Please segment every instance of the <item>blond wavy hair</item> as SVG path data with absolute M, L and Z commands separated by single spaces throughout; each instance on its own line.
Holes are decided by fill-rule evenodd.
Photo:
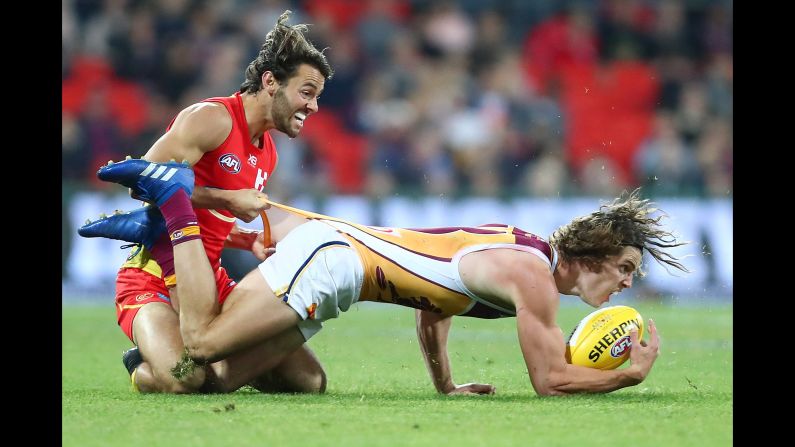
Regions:
M 569 223 L 555 230 L 549 240 L 550 244 L 556 247 L 562 259 L 570 262 L 575 260 L 583 262 L 593 268 L 597 268 L 606 258 L 617 255 L 627 246 L 638 247 L 642 252 L 648 252 L 654 259 L 665 267 L 669 266 L 685 272 L 690 272 L 678 259 L 665 250 L 684 245 L 688 241 L 678 241 L 673 234 L 661 228 L 661 220 L 668 216 L 647 199 L 640 199 L 640 187 L 630 193 L 624 192 L 620 197 L 615 199 L 609 204 L 600 206 L 599 210 L 584 216 L 577 217 Z M 645 272 L 639 266 L 638 271 L 639 276 L 644 276 Z

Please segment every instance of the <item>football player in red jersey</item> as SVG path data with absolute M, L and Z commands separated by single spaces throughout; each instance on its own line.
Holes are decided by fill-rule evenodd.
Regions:
M 277 152 L 268 130 L 275 129 L 292 137 L 298 136 L 307 118 L 318 110 L 318 99 L 333 71 L 324 54 L 305 38 L 306 25 L 285 25 L 291 11 L 285 11 L 267 35 L 258 55 L 248 66 L 239 92 L 227 97 L 209 98 L 182 110 L 144 156 L 142 161 L 165 162 L 171 159 L 188 162 L 195 171 L 195 191 L 191 199 L 203 237 L 203 243 L 215 276 L 219 303 L 227 307 L 226 300 L 235 284 L 220 264 L 221 251 L 225 247 L 251 250 L 260 261 L 266 257 L 266 249 L 255 232 L 241 230 L 235 225 L 236 218 L 251 222 L 266 205 L 263 190 L 277 163 Z M 136 346 L 122 355 L 135 389 L 144 392 L 184 393 L 198 391 L 208 379 L 202 370 L 176 381 L 171 372 L 184 350 L 179 327 L 179 302 L 174 285 L 176 281 L 173 265 L 160 265 L 155 262 L 150 251 L 139 245 L 132 252 L 119 271 L 116 284 L 116 305 L 118 325 Z M 252 385 L 264 390 L 322 392 L 325 387 L 325 373 L 309 348 L 303 347 L 289 356 L 267 376 Z M 267 358 L 271 347 L 264 344 L 211 366 L 205 374 L 222 373 L 230 363 L 238 367 Z M 154 246 L 153 251 L 161 247 L 171 249 L 169 243 Z
M 644 274 L 641 265 L 644 250 L 664 265 L 688 271 L 667 249 L 685 244 L 660 227 L 661 216 L 636 191 L 556 229 L 548 241 L 510 225 L 496 224 L 468 227 L 414 229 L 370 227 L 273 203 L 262 215 L 271 242 L 276 243 L 276 252 L 243 278 L 227 299 L 236 303 L 230 307 L 219 307 L 209 264 L 203 260 L 203 246 L 189 198 L 193 186 L 190 169 L 178 164 L 139 166 L 127 163 L 101 169 L 98 177 L 151 193 L 162 215 L 149 207 L 106 218 L 80 229 L 81 236 L 120 238 L 150 246 L 157 235 L 168 235 L 174 250 L 158 252 L 158 260 L 174 263 L 181 279 L 178 285 L 183 302 L 180 312 L 180 329 L 189 356 L 202 365 L 266 343 L 272 343 L 271 362 L 291 353 L 322 328 L 322 322 L 348 310 L 353 303 L 366 300 L 392 303 L 416 308 L 418 338 L 434 385 L 441 394 L 492 394 L 495 388 L 487 384 L 454 384 L 446 343 L 453 315 L 481 318 L 516 317 L 519 342 L 533 388 L 540 395 L 561 395 L 585 392 L 607 392 L 641 383 L 648 375 L 659 353 L 659 337 L 653 321 L 648 320 L 649 342 L 640 341 L 637 329 L 630 330 L 630 368 L 602 370 L 570 364 L 565 359 L 565 340 L 556 320 L 560 294 L 575 295 L 594 308 L 608 302 L 612 295 L 632 286 L 634 274 Z M 119 230 L 135 220 L 148 223 L 138 234 Z M 168 173 L 169 180 L 161 181 L 147 177 L 154 168 Z M 254 374 L 254 370 L 227 371 L 227 377 Z M 190 370 L 190 361 L 180 363 Z M 253 366 L 267 369 L 264 362 Z

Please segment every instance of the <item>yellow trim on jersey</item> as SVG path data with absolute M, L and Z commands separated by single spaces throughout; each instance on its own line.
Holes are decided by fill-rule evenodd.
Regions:
M 209 212 L 214 216 L 223 221 L 232 223 L 236 222 L 236 218 L 234 217 L 228 217 L 224 215 L 213 209 L 208 209 Z
M 123 305 L 119 307 L 123 310 L 128 309 L 132 309 L 139 308 L 143 306 L 148 303 L 142 303 L 144 304 L 127 305 Z
M 137 268 L 142 270 L 159 278 L 162 276 L 162 269 L 152 257 L 149 251 L 142 247 L 135 247 L 131 251 L 134 253 L 129 257 L 121 267 L 124 268 Z

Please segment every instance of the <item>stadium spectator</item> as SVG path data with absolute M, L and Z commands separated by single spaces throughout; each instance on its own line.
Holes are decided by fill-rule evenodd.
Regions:
M 134 95 L 115 88 L 111 100 L 112 120 L 123 128 L 119 148 L 135 148 L 158 117 L 146 118 L 151 98 L 165 98 L 169 109 L 180 110 L 231 82 L 230 74 L 245 67 L 240 55 L 258 49 L 262 28 L 287 8 L 296 10 L 296 20 L 314 22 L 313 35 L 319 48 L 329 47 L 331 62 L 341 67 L 323 112 L 337 118 L 312 120 L 304 131 L 317 137 L 305 140 L 305 164 L 287 195 L 305 194 L 301 185 L 322 185 L 323 194 L 365 194 L 374 176 L 367 172 L 382 144 L 379 130 L 362 125 L 360 116 L 370 109 L 406 101 L 418 123 L 428 123 L 440 133 L 484 105 L 508 104 L 509 129 L 493 134 L 490 120 L 477 121 L 473 134 L 493 136 L 485 162 L 497 169 L 495 178 L 477 187 L 481 194 L 534 194 L 518 184 L 541 156 L 534 146 L 534 118 L 524 113 L 541 97 L 567 118 L 555 144 L 564 149 L 566 170 L 579 177 L 594 158 L 607 156 L 630 185 L 642 184 L 642 175 L 632 162 L 642 143 L 651 136 L 654 111 L 665 108 L 687 122 L 676 130 L 693 146 L 714 116 L 732 121 L 732 4 L 721 0 L 706 2 L 615 0 L 596 2 L 453 0 L 439 4 L 400 0 L 332 1 L 241 0 L 230 2 L 171 0 L 161 2 L 73 1 L 63 2 L 63 40 L 64 120 L 86 121 L 89 113 L 72 102 L 74 81 L 82 76 L 85 59 L 99 60 L 110 67 L 111 78 L 134 85 Z M 392 163 L 380 171 L 391 179 L 386 195 L 418 190 L 414 177 L 398 172 L 405 168 Z M 492 70 L 504 77 L 525 76 L 521 89 L 482 92 L 484 73 Z M 459 195 L 476 187 L 466 161 L 454 163 L 452 189 Z M 372 99 L 360 88 L 376 78 L 388 79 L 382 96 Z M 406 134 L 406 160 L 423 157 L 418 135 Z M 513 56 L 521 54 L 521 70 L 499 61 L 506 53 Z M 577 179 L 567 194 L 596 194 Z M 700 176 L 727 169 L 724 162 L 717 169 L 699 164 Z M 88 188 L 97 188 L 90 171 L 79 171 Z M 443 151 L 448 157 L 459 158 L 453 147 L 445 143 Z M 82 151 L 96 151 L 83 139 Z M 340 144 L 328 143 L 339 135 Z
M 654 130 L 651 136 L 643 142 L 635 157 L 636 170 L 640 175 L 645 188 L 652 194 L 663 195 L 677 195 L 698 194 L 702 189 L 703 180 L 692 143 L 688 143 L 682 134 L 678 131 L 676 119 L 667 111 L 659 111 L 656 116 Z
M 705 128 L 696 144 L 696 154 L 701 172 L 703 172 L 705 191 L 706 195 L 715 197 L 725 195 L 731 191 L 733 182 L 733 144 L 730 124 L 727 120 L 719 118 L 712 118 Z

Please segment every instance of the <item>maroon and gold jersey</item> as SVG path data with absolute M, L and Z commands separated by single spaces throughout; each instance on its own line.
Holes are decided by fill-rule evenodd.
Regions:
M 225 141 L 215 149 L 204 154 L 193 168 L 195 176 L 195 185 L 228 190 L 248 189 L 253 188 L 263 190 L 275 167 L 277 156 L 275 145 L 269 133 L 265 132 L 257 145 L 252 144 L 241 96 L 239 92 L 231 96 L 208 98 L 201 102 L 215 102 L 223 104 L 231 116 L 233 124 L 231 131 Z M 195 209 L 200 228 L 203 243 L 213 270 L 220 268 L 220 255 L 227 237 L 235 224 L 236 219 L 228 210 Z M 146 250 L 142 249 L 132 255 L 123 266 L 141 268 L 157 276 L 161 276 L 161 270 Z M 168 128 L 173 124 L 173 119 Z
M 471 292 L 462 282 L 458 268 L 460 259 L 466 254 L 487 249 L 506 248 L 529 252 L 544 260 L 553 272 L 557 262 L 557 253 L 545 239 L 512 226 L 500 224 L 489 224 L 476 227 L 460 227 L 409 229 L 366 226 L 273 203 L 273 205 L 331 225 L 348 238 L 356 249 L 363 263 L 364 278 L 359 301 L 371 301 L 392 303 L 447 315 L 460 315 L 481 318 L 494 318 L 515 316 L 515 309 L 503 307 Z

